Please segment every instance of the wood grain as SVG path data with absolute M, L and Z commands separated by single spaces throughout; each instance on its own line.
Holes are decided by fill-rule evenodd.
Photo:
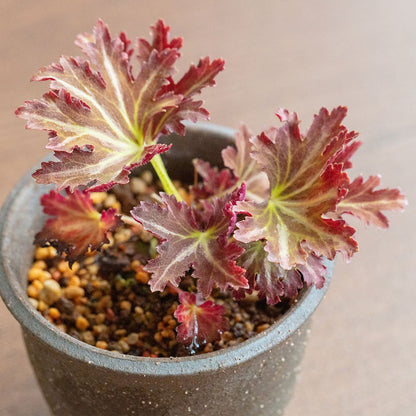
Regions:
M 340 259 L 327 297 L 316 313 L 298 385 L 285 415 L 351 416 L 364 415 L 388 416 L 393 415 L 410 416 L 414 414 L 416 374 L 415 249 L 415 218 L 413 205 L 416 195 L 415 182 L 416 72 L 416 7 L 414 1 L 356 0 L 341 2 L 327 0 L 305 1 L 238 0 L 197 2 L 188 0 L 122 1 L 99 0 L 62 2 L 43 0 L 37 2 L 2 0 L 0 7 L 0 92 L 0 203 L 19 178 L 45 155 L 46 133 L 24 130 L 23 122 L 15 118 L 13 112 L 17 106 L 45 91 L 46 85 L 28 84 L 29 77 L 40 67 L 58 59 L 60 53 L 77 54 L 73 41 L 76 34 L 90 29 L 99 16 L 107 21 L 115 34 L 123 28 L 131 36 L 146 35 L 150 24 L 162 16 L 171 25 L 173 33 L 185 37 L 184 62 L 195 61 L 202 55 L 221 56 L 226 60 L 226 70 L 218 79 L 218 86 L 205 94 L 206 106 L 211 112 L 212 122 L 234 127 L 243 119 L 255 132 L 275 122 L 274 113 L 279 106 L 296 110 L 306 126 L 321 106 L 348 105 L 350 110 L 346 125 L 358 130 L 364 143 L 356 159 L 354 173 L 382 173 L 384 185 L 402 187 L 411 203 L 405 213 L 391 216 L 391 229 L 387 232 L 363 228 L 358 234 L 360 252 L 348 266 Z M 4 306 L 0 306 L 0 416 L 48 416 L 48 411 L 26 357 L 18 326 Z

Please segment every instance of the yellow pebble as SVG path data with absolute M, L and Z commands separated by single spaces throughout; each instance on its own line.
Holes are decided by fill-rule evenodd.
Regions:
M 48 309 L 48 305 L 43 301 L 41 299 L 38 303 L 38 305 L 37 309 L 41 312 L 43 312 L 47 310 Z
M 80 278 L 79 277 L 74 275 L 74 276 L 71 277 L 68 284 L 70 286 L 80 286 L 81 284 Z
M 134 309 L 134 312 L 139 315 L 143 315 L 144 313 L 144 311 L 142 307 L 138 306 L 137 305 Z
M 58 265 L 58 270 L 62 273 L 64 273 L 70 271 L 69 263 L 66 261 L 61 261 Z
M 84 296 L 85 292 L 83 288 L 75 286 L 67 286 L 63 291 L 64 296 L 69 299 L 73 299 L 78 298 Z
M 95 346 L 98 348 L 103 349 L 107 349 L 108 345 L 107 342 L 103 341 L 97 341 Z
M 40 293 L 40 289 L 35 287 L 34 285 L 29 285 L 27 289 L 27 293 L 30 298 L 38 299 Z
M 48 267 L 47 266 L 46 262 L 42 260 L 39 260 L 35 262 L 32 267 L 35 268 L 39 269 L 44 270 Z
M 57 255 L 57 251 L 55 247 L 52 246 L 48 246 L 50 247 L 46 247 L 48 248 L 48 252 L 49 258 L 53 258 Z
M 105 192 L 91 192 L 90 194 L 93 204 L 97 205 L 102 203 L 106 198 L 107 197 L 107 193 Z
M 44 285 L 42 282 L 36 279 L 36 280 L 33 281 L 32 284 L 35 288 L 40 289 L 42 289 Z
M 36 250 L 35 255 L 35 259 L 38 260 L 43 260 L 49 258 L 49 247 L 38 247 Z
M 175 334 L 173 330 L 171 329 L 163 329 L 161 332 L 161 334 L 163 338 L 167 338 L 171 339 L 175 338 Z
M 131 302 L 130 302 L 126 300 L 122 300 L 124 301 L 120 302 L 120 308 L 123 310 L 130 311 L 132 306 Z
M 81 316 L 80 316 L 76 319 L 76 323 L 75 324 L 77 329 L 81 330 L 82 331 L 86 330 L 89 326 L 89 322 L 88 321 L 85 317 Z
M 145 170 L 141 175 L 141 177 L 143 180 L 147 185 L 151 185 L 153 181 L 153 175 L 151 171 L 147 170 Z
M 258 334 L 259 333 L 269 328 L 270 326 L 269 324 L 265 323 L 266 324 L 262 324 L 258 326 L 257 326 L 256 330 Z
M 53 319 L 55 320 L 56 319 L 60 318 L 61 315 L 59 310 L 56 308 L 53 307 L 49 309 L 49 316 Z
M 29 270 L 28 275 L 28 280 L 31 281 L 38 280 L 41 282 L 43 282 L 51 278 L 51 274 L 48 271 L 33 267 Z
M 148 283 L 150 278 L 148 273 L 145 271 L 141 269 L 138 269 L 136 272 L 135 276 L 136 280 L 143 284 L 147 284 Z
M 52 279 L 51 279 L 44 281 L 43 287 L 40 293 L 39 298 L 39 299 L 49 305 L 51 305 L 57 301 L 59 300 L 62 295 L 62 290 L 59 284 L 59 283 Z M 32 283 L 35 284 L 36 280 Z
M 141 262 L 137 260 L 133 260 L 131 263 L 131 269 L 134 270 L 139 269 L 142 265 L 142 263 Z
M 113 206 L 117 201 L 117 200 L 114 194 L 108 194 L 104 201 L 104 204 L 105 208 L 109 208 L 113 207 Z
M 88 272 L 92 275 L 96 275 L 98 271 L 98 265 L 94 263 L 95 264 L 92 264 L 88 266 L 87 265 Z
M 116 210 L 116 212 L 120 213 L 122 209 L 121 204 L 119 201 L 117 201 L 110 207 Z

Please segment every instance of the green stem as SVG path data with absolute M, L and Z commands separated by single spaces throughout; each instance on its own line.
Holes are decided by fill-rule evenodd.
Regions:
M 152 158 L 151 163 L 159 178 L 162 184 L 163 188 L 166 193 L 170 195 L 174 195 L 178 201 L 182 201 L 184 199 L 180 195 L 178 191 L 172 182 L 167 172 L 164 164 L 161 158 L 160 154 L 158 154 Z

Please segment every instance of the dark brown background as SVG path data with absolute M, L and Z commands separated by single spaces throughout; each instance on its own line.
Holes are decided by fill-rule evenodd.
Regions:
M 236 128 L 242 119 L 256 131 L 275 122 L 274 111 L 281 106 L 297 111 L 305 129 L 321 106 L 348 105 L 350 111 L 345 125 L 360 132 L 364 143 L 356 157 L 354 173 L 382 173 L 385 186 L 401 185 L 411 203 L 405 213 L 391 215 L 392 223 L 389 232 L 362 228 L 358 233 L 360 251 L 348 266 L 339 259 L 329 293 L 316 314 L 298 385 L 285 415 L 349 416 L 366 415 L 414 415 L 416 375 L 415 250 L 415 219 L 413 205 L 415 199 L 416 51 L 415 7 L 413 1 L 350 0 L 346 3 L 328 0 L 308 1 L 247 1 L 215 0 L 202 2 L 188 0 L 128 1 L 39 1 L 1 0 L 0 7 L 0 132 L 0 203 L 22 175 L 45 155 L 46 133 L 24 130 L 24 123 L 13 116 L 14 109 L 26 99 L 37 97 L 46 89 L 46 85 L 29 84 L 28 80 L 38 67 L 57 60 L 60 53 L 75 54 L 74 38 L 77 33 L 90 30 L 99 16 L 107 21 L 115 34 L 124 28 L 130 36 L 147 35 L 149 25 L 162 16 L 171 25 L 173 34 L 185 36 L 184 62 L 195 61 L 202 55 L 221 56 L 226 59 L 226 71 L 218 77 L 218 86 L 204 94 L 213 122 Z M 25 354 L 17 324 L 1 302 L 0 307 L 0 416 L 42 416 L 48 413 Z

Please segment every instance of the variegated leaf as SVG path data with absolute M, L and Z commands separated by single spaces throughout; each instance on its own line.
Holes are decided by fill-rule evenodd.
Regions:
M 36 234 L 35 240 L 36 244 L 42 245 L 49 244 L 57 248 L 59 253 L 65 252 L 69 261 L 72 262 L 83 256 L 89 250 L 98 250 L 103 244 L 108 242 L 107 236 L 109 232 L 114 230 L 122 224 L 120 217 L 116 215 L 116 211 L 112 209 L 107 210 L 100 213 L 94 208 L 89 194 L 76 190 L 74 193 L 63 196 L 53 190 L 49 194 L 42 195 L 41 202 L 44 212 L 52 217 L 47 220 L 42 230 Z
M 213 85 L 215 76 L 223 69 L 223 61 L 204 58 L 198 67 L 192 66 L 176 84 L 172 77 L 176 70 L 174 64 L 180 55 L 178 49 L 182 44 L 178 39 L 168 42 L 168 27 L 160 20 L 153 29 L 153 44 L 139 40 L 139 54 L 140 68 L 136 78 L 132 73 L 130 41 L 124 33 L 112 39 L 107 26 L 100 20 L 92 33 L 78 36 L 77 42 L 88 59 L 62 56 L 60 62 L 41 69 L 32 79 L 39 81 L 50 80 L 51 91 L 39 100 L 28 101 L 15 112 L 18 116 L 27 120 L 27 128 L 47 130 L 51 133 L 48 148 L 58 153 L 58 159 L 65 159 L 65 163 L 55 162 L 37 171 L 34 178 L 41 183 L 55 182 L 59 188 L 87 185 L 103 190 L 114 183 L 125 183 L 128 178 L 127 174 L 134 166 L 146 163 L 156 154 L 166 151 L 170 146 L 156 144 L 158 137 L 163 133 L 174 131 L 184 134 L 183 120 L 196 120 L 207 117 L 207 111 L 201 107 L 202 102 L 193 100 L 192 96 L 206 86 Z M 89 149 L 81 158 L 79 151 Z M 62 152 L 69 153 L 64 158 Z
M 381 212 L 388 210 L 402 210 L 406 203 L 405 197 L 401 194 L 399 189 L 380 189 L 373 189 L 380 185 L 380 176 L 370 176 L 365 182 L 362 176 L 359 176 L 350 184 L 347 195 L 341 200 L 337 206 L 337 212 L 339 215 L 346 214 L 351 214 L 368 224 L 372 224 L 382 228 L 387 228 L 389 223 L 387 217 Z
M 177 340 L 189 347 L 191 353 L 195 353 L 198 348 L 207 343 L 220 339 L 222 333 L 228 329 L 229 325 L 227 319 L 224 317 L 225 309 L 222 305 L 215 305 L 211 300 L 203 301 L 199 294 L 185 292 L 181 292 L 179 296 L 180 303 L 174 314 L 180 324 L 177 328 Z
M 340 107 L 330 113 L 322 108 L 305 137 L 299 134 L 297 115 L 286 112 L 279 111 L 279 116 L 287 122 L 279 129 L 273 128 L 252 139 L 254 149 L 253 156 L 266 173 L 270 182 L 270 199 L 264 202 L 244 201 L 236 203 L 236 211 L 247 214 L 246 218 L 237 224 L 238 230 L 234 233 L 237 240 L 247 243 L 266 238 L 265 249 L 268 253 L 269 260 L 280 264 L 283 268 L 288 270 L 300 264 L 305 264 L 309 252 L 332 259 L 338 251 L 349 257 L 358 249 L 356 243 L 351 237 L 355 231 L 341 220 L 335 220 L 324 217 L 328 212 L 335 211 L 337 203 L 345 193 L 348 185 L 348 177 L 343 171 L 342 163 L 332 164 L 333 159 L 357 136 L 354 132 L 350 133 L 340 124 L 346 113 L 346 108 Z
M 209 296 L 214 286 L 224 289 L 231 287 L 235 289 L 247 287 L 247 281 L 244 277 L 244 270 L 236 265 L 235 259 L 241 254 L 242 250 L 235 242 L 229 241 L 230 234 L 234 228 L 236 218 L 232 208 L 237 200 L 241 200 L 245 195 L 239 190 L 220 199 L 214 198 L 211 202 L 203 201 L 203 211 L 190 207 L 184 202 L 178 202 L 175 197 L 162 194 L 162 206 L 145 202 L 133 209 L 132 216 L 143 225 L 143 227 L 163 240 L 158 247 L 159 256 L 149 262 L 146 266 L 146 270 L 152 274 L 150 282 L 152 290 L 163 290 L 169 282 L 177 287 L 181 278 L 192 266 L 194 277 L 198 279 L 198 290 L 205 297 Z

